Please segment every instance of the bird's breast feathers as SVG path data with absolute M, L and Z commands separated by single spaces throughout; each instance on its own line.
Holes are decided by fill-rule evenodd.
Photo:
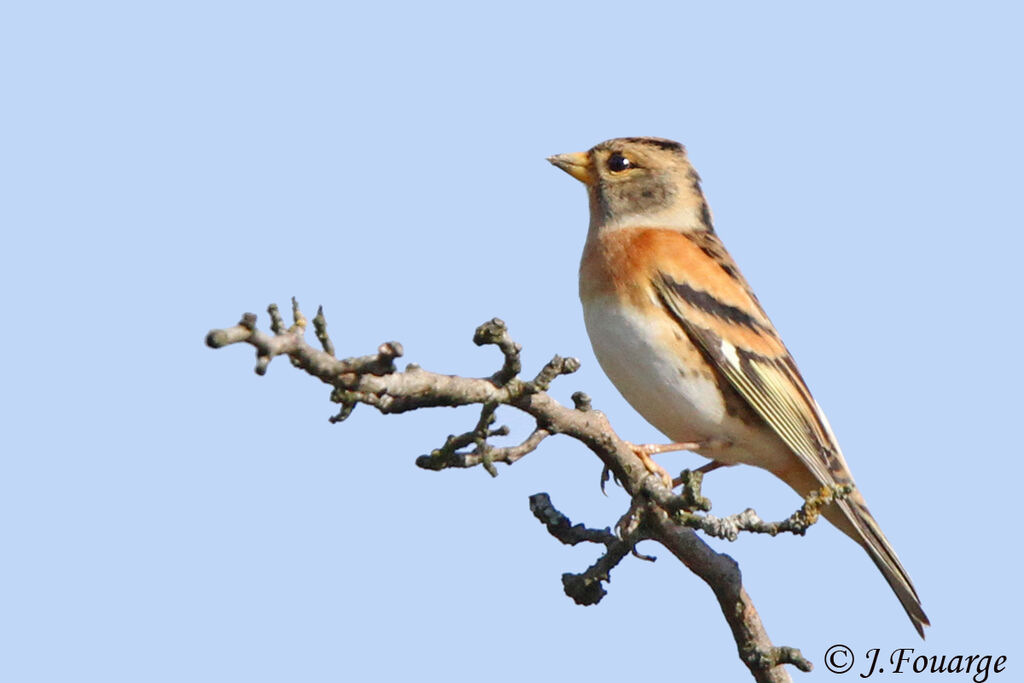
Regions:
M 580 271 L 580 292 L 587 330 L 600 365 L 629 403 L 658 429 L 676 442 L 731 438 L 736 448 L 700 450 L 703 454 L 730 463 L 758 458 L 762 468 L 778 458 L 789 463 L 790 455 L 758 420 L 752 420 L 752 412 L 727 384 L 667 308 L 655 283 L 667 271 L 684 283 L 701 277 L 705 281 L 722 280 L 725 286 L 715 293 L 716 300 L 740 305 L 743 284 L 730 276 L 689 237 L 675 230 L 630 228 L 591 237 L 585 249 Z M 694 315 L 711 325 L 718 321 L 714 316 L 695 307 Z M 763 316 L 759 308 L 751 315 Z

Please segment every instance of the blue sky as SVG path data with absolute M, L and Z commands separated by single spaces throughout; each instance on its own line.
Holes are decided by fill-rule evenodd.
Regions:
M 694 680 L 744 680 L 745 672 L 710 590 L 654 544 L 655 564 L 627 560 L 615 572 L 604 603 L 582 609 L 563 596 L 559 576 L 590 565 L 596 549 L 562 547 L 529 515 L 527 497 L 543 490 L 575 521 L 610 526 L 626 507 L 621 491 L 600 495 L 598 460 L 568 438 L 555 439 L 493 480 L 481 470 L 435 473 L 418 470 L 413 460 L 474 423 L 474 411 L 437 410 L 387 418 L 360 407 L 344 425 L 329 425 L 328 389 L 278 360 L 258 379 L 248 349 L 207 350 L 207 329 L 232 325 L 242 313 L 297 296 L 310 315 L 322 303 L 340 355 L 365 355 L 386 339 L 403 342 L 408 360 L 440 372 L 482 376 L 499 367 L 497 352 L 471 345 L 474 326 L 495 315 L 506 319 L 532 373 L 555 353 L 580 357 L 583 369 L 552 387 L 561 401 L 584 389 L 626 439 L 653 443 L 661 439 L 616 393 L 591 354 L 576 295 L 576 269 L 587 221 L 584 190 L 543 159 L 622 135 L 657 135 L 683 141 L 701 175 L 721 236 L 759 294 L 830 419 L 868 502 L 911 573 L 934 625 L 922 644 L 865 553 L 825 524 L 804 537 L 711 542 L 736 558 L 773 641 L 801 648 L 817 669 L 795 680 L 832 680 L 821 659 L 834 642 L 854 649 L 915 647 L 918 654 L 1005 654 L 1018 672 L 1020 449 L 1010 428 L 1019 422 L 1021 107 L 1019 11 L 1009 3 L 772 4 L 522 4 L 507 7 L 172 2 L 8 5 L 0 16 L 2 281 L 4 308 L 0 506 L 0 678 L 6 681 L 555 680 L 622 680 L 642 669 Z M 784 517 L 800 504 L 790 490 L 762 472 L 735 467 L 709 476 L 705 489 L 719 515 L 754 507 L 766 518 Z M 670 469 L 701 464 L 697 455 L 663 455 Z M 527 421 L 499 413 L 521 436 Z

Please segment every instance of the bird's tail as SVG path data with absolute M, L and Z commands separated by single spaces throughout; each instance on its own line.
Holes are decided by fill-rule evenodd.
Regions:
M 901 563 L 896 553 L 868 509 L 863 498 L 858 491 L 854 491 L 844 499 L 830 504 L 823 512 L 826 518 L 838 528 L 855 540 L 864 548 L 879 569 L 894 592 L 920 636 L 924 639 L 924 626 L 930 625 L 929 619 L 924 612 L 918 595 L 907 572 Z

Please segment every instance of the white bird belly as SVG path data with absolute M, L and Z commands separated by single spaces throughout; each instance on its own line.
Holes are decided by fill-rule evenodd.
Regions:
M 674 442 L 716 442 L 710 447 L 693 449 L 698 453 L 727 464 L 746 463 L 774 471 L 790 467 L 795 457 L 767 425 L 751 422 L 729 412 L 715 375 L 708 368 L 702 354 L 673 320 L 660 310 L 654 315 L 623 304 L 611 297 L 597 297 L 584 303 L 584 319 L 594 352 L 603 370 L 630 405 L 655 427 Z
M 627 401 L 654 426 L 675 441 L 704 441 L 720 431 L 726 412 L 724 401 L 713 376 L 699 367 L 687 367 L 685 350 L 691 352 L 690 358 L 700 358 L 699 352 L 680 330 L 678 335 L 674 335 L 675 327 L 666 327 L 661 317 L 653 317 L 609 298 L 604 297 L 584 303 L 584 319 L 594 352 L 603 370 Z

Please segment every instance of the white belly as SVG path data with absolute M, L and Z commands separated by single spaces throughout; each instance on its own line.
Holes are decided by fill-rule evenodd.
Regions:
M 794 456 L 772 430 L 763 424 L 752 424 L 729 414 L 714 377 L 707 374 L 702 355 L 684 334 L 675 335 L 674 323 L 665 326 L 665 320 L 642 315 L 633 308 L 620 305 L 612 298 L 596 298 L 584 303 L 584 318 L 593 349 L 603 370 L 627 401 L 649 422 L 674 442 L 726 442 L 728 445 L 693 449 L 703 455 L 727 464 L 746 463 L 775 471 L 793 464 Z
M 663 342 L 663 329 L 653 320 L 615 302 L 611 299 L 602 298 L 584 304 L 584 318 L 593 349 L 602 368 L 627 401 L 653 425 L 675 441 L 694 441 L 705 440 L 715 435 L 725 417 L 725 405 L 714 381 L 684 365 L 685 357 Z

